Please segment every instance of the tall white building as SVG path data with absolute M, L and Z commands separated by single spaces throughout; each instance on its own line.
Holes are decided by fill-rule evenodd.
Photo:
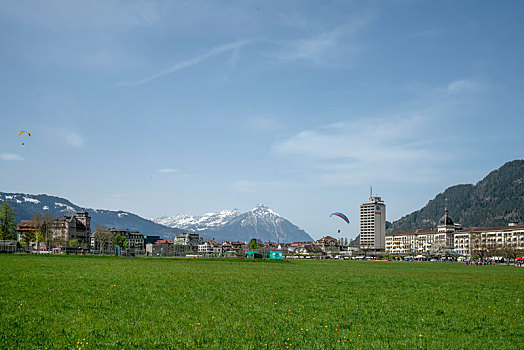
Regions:
M 386 210 L 385 205 L 381 198 L 371 196 L 367 202 L 363 203 L 360 207 L 360 247 L 363 248 L 373 250 L 385 250 L 386 218 Z

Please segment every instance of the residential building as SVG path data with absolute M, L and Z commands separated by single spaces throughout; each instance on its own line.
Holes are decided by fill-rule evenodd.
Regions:
M 154 243 L 148 243 L 146 246 L 146 253 L 151 256 L 171 256 L 175 255 L 175 246 L 173 241 L 160 239 L 162 240 L 158 240 Z
M 198 245 L 198 253 L 207 256 L 221 257 L 223 254 L 223 245 L 214 241 L 215 240 L 211 240 L 201 243 L 203 244 Z
M 315 244 L 305 244 L 298 250 L 299 254 L 306 255 L 310 255 L 317 256 L 324 255 L 324 253 L 320 246 Z
M 371 196 L 368 201 L 367 201 L 360 206 L 360 248 L 366 250 L 381 251 L 385 250 L 386 215 L 386 208 L 384 203 L 380 197 L 376 197 Z
M 89 243 L 91 232 L 91 218 L 86 211 L 81 211 L 76 213 L 78 215 L 68 216 L 62 216 L 49 223 L 49 230 L 53 244 L 54 245 L 64 245 L 72 240 L 76 240 L 80 245 L 82 242 Z M 22 240 L 25 233 L 29 231 L 37 231 L 38 229 L 39 223 L 31 220 L 22 220 L 17 228 L 18 241 Z
M 202 244 L 202 237 L 200 237 L 200 235 L 193 233 L 177 233 L 179 234 L 175 234 L 174 241 L 175 244 L 179 244 L 185 246 L 198 247 L 199 244 Z
M 113 228 L 109 230 L 112 232 L 115 237 L 118 235 L 122 236 L 126 238 L 128 243 L 127 249 L 140 251 L 145 249 L 145 240 L 144 235 L 143 235 L 138 232 L 129 231 L 128 229 L 121 229 Z
M 144 239 L 144 247 L 147 244 L 151 243 L 155 243 L 156 241 L 161 239 L 159 235 L 153 235 L 149 236 L 145 236 Z
M 192 233 L 179 233 L 175 234 L 174 241 L 175 249 L 177 253 L 183 253 L 191 251 L 197 254 L 199 245 L 201 245 L 203 241 L 199 234 Z

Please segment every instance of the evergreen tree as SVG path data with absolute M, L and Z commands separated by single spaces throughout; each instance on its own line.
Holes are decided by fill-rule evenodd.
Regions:
M 29 247 L 32 242 L 36 242 L 36 235 L 34 231 L 27 231 L 23 234 L 22 241 L 24 243 L 24 247 L 27 249 L 29 249 Z
M 254 238 L 252 238 L 249 243 L 249 248 L 252 249 L 256 249 L 260 248 L 259 244 L 258 244 L 256 239 Z
M 14 211 L 6 201 L 0 207 L 0 239 L 3 240 L 15 239 L 16 228 L 17 222 L 16 224 L 16 219 L 14 215 Z

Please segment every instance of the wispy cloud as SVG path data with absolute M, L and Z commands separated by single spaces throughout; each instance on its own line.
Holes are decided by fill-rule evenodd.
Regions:
M 85 140 L 85 139 L 82 135 L 77 132 L 67 132 L 65 135 L 65 139 L 66 143 L 73 147 L 78 148 L 82 146 Z
M 156 172 L 163 173 L 174 173 L 179 172 L 179 169 L 169 168 L 164 168 L 160 169 Z
M 468 79 L 460 79 L 462 80 L 457 80 L 452 82 L 448 84 L 446 90 L 450 93 L 456 93 L 473 92 L 478 91 L 483 89 L 483 85 L 475 81 Z
M 0 154 L 0 158 L 3 160 L 10 161 L 22 161 L 24 160 L 20 155 L 12 153 L 2 153 L 4 154 Z
M 184 61 L 176 63 L 165 69 L 159 72 L 145 78 L 133 81 L 121 82 L 117 85 L 123 86 L 134 87 L 145 84 L 170 74 L 189 68 L 205 61 L 213 57 L 226 52 L 231 51 L 235 52 L 241 48 L 248 45 L 252 42 L 248 40 L 242 40 L 234 42 L 214 47 L 199 55 Z M 233 57 L 233 63 L 236 63 L 234 55 Z
M 269 54 L 269 56 L 285 61 L 308 60 L 323 65 L 333 61 L 334 57 L 346 56 L 354 54 L 360 51 L 359 47 L 349 39 L 353 39 L 354 35 L 358 29 L 368 25 L 372 18 L 364 16 L 349 22 L 330 31 L 325 31 L 309 37 L 291 41 L 280 41 L 276 43 L 282 47 L 280 51 Z
M 282 155 L 304 158 L 309 164 L 320 170 L 320 178 L 328 182 L 335 181 L 345 183 L 366 183 L 373 179 L 384 179 L 403 182 L 423 182 L 435 180 L 436 173 L 429 171 L 426 165 L 430 162 L 436 163 L 450 159 L 446 154 L 437 150 L 438 136 L 429 132 L 427 124 L 431 118 L 423 115 L 415 113 L 411 115 L 380 118 L 368 118 L 360 120 L 327 125 L 313 130 L 304 130 L 289 138 L 273 145 L 273 151 Z

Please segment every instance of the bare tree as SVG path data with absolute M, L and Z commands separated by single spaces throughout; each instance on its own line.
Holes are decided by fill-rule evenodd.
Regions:
M 113 238 L 114 240 L 113 234 L 110 230 L 108 226 L 102 226 L 96 225 L 95 228 L 94 236 L 95 242 L 95 247 L 98 246 L 100 252 L 109 251 L 110 251 L 113 244 Z
M 43 215 L 40 213 L 34 213 L 31 221 L 32 221 L 36 231 L 40 232 L 41 235 L 47 248 L 49 248 L 53 240 L 54 228 L 55 230 L 56 226 L 54 215 L 51 213 L 44 213 Z
M 440 240 L 436 242 L 431 246 L 430 253 L 433 256 L 442 256 L 446 254 L 446 242 Z

